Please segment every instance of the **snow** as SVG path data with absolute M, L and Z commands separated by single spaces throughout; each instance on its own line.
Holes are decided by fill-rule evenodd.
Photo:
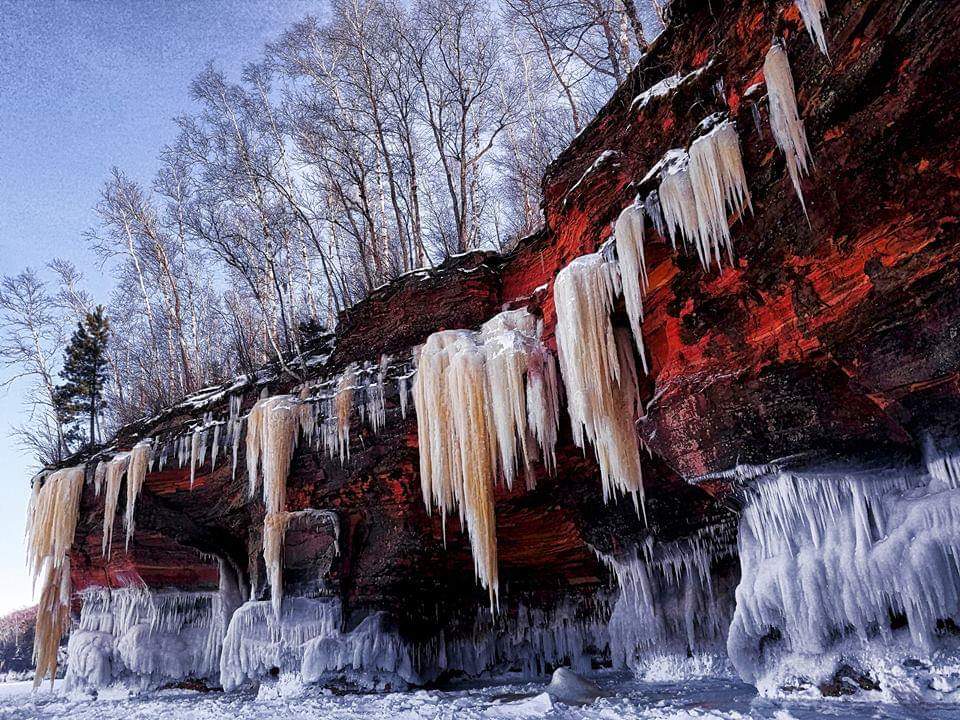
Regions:
M 574 185 L 565 193 L 564 200 L 565 205 L 568 198 L 572 196 L 579 187 L 591 174 L 595 172 L 604 164 L 619 156 L 618 151 L 608 150 L 604 150 L 584 172 Z
M 636 96 L 631 103 L 631 111 L 638 112 L 653 100 L 657 98 L 663 97 L 673 92 L 682 85 L 698 77 L 706 70 L 712 66 L 712 60 L 705 65 L 687 74 L 682 76 L 678 74 L 668 77 L 660 81 Z
M 317 689 L 306 689 L 284 680 L 262 686 L 258 695 L 252 692 L 229 694 L 174 689 L 133 696 L 103 693 L 97 701 L 60 690 L 31 692 L 29 682 L 0 683 L 0 716 L 7 720 L 25 720 L 41 717 L 52 720 L 263 720 L 481 720 L 498 717 L 547 718 L 554 720 L 820 720 L 825 717 L 846 720 L 948 720 L 942 707 L 915 704 L 905 707 L 877 703 L 823 702 L 786 702 L 759 698 L 751 687 L 732 680 L 690 680 L 679 677 L 668 683 L 643 682 L 610 674 L 599 681 L 603 696 L 586 705 L 570 705 L 545 698 L 546 681 L 529 682 L 491 681 L 436 690 L 371 694 L 335 694 Z

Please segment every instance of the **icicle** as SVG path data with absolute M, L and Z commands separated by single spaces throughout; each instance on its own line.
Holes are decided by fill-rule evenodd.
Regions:
M 112 539 L 114 522 L 122 478 L 127 471 L 130 458 L 130 452 L 124 452 L 118 454 L 108 462 L 105 474 L 106 488 L 105 492 L 104 511 L 102 534 L 102 556 L 110 558 L 112 550 Z
M 664 221 L 674 250 L 677 246 L 677 235 L 681 234 L 685 242 L 693 244 L 696 248 L 702 265 L 707 268 L 709 264 L 709 256 L 705 254 L 699 236 L 699 221 L 696 202 L 689 174 L 689 157 L 684 149 L 671 149 L 664 155 L 661 182 L 658 191 Z
M 720 116 L 711 116 L 700 125 L 716 123 L 710 130 L 692 143 L 689 150 L 689 176 L 697 208 L 698 226 L 698 235 L 709 265 L 711 252 L 720 268 L 721 264 L 721 245 L 726 248 L 729 260 L 733 265 L 733 251 L 727 219 L 727 210 L 741 215 L 746 208 L 753 210 L 741 157 L 739 141 L 734 123 L 728 119 L 717 121 Z
M 282 559 L 285 535 L 290 519 L 290 513 L 282 512 L 268 512 L 264 518 L 263 541 L 263 554 L 269 582 L 271 589 L 271 602 L 275 614 L 279 619 L 283 594 L 282 567 Z
M 203 433 L 199 428 L 192 433 L 190 445 L 190 489 L 192 490 L 194 486 L 196 468 L 198 464 L 202 464 L 201 448 L 205 448 L 205 440 Z
M 140 493 L 153 453 L 153 442 L 151 438 L 143 439 L 133 447 L 130 454 L 129 466 L 127 472 L 127 490 L 125 514 L 126 539 L 125 548 L 129 549 L 129 543 L 134 531 L 134 515 L 136 501 Z
M 793 78 L 788 57 L 782 45 L 776 41 L 767 52 L 764 64 L 764 75 L 767 87 L 771 128 L 776 144 L 784 153 L 788 172 L 805 214 L 807 213 L 800 181 L 801 175 L 808 175 L 812 157 L 803 123 L 798 111 Z
M 622 282 L 622 288 L 627 312 L 637 349 L 642 361 L 645 372 L 649 372 L 642 334 L 643 310 L 643 296 L 649 284 L 646 267 L 644 251 L 644 211 L 638 197 L 636 202 L 623 210 L 616 221 L 614 232 Z
M 211 471 L 215 469 L 219 453 L 220 439 L 220 432 L 221 426 L 219 422 L 214 425 L 211 452 Z
M 355 390 L 357 368 L 356 364 L 351 364 L 344 370 L 338 385 L 334 402 L 334 411 L 336 419 L 336 426 L 338 455 L 341 463 L 350 458 L 350 417 L 353 405 L 353 398 Z
M 101 460 L 97 465 L 94 472 L 94 482 L 95 496 L 99 496 L 104 482 L 107 466 L 106 462 Z
M 795 0 L 796 5 L 803 19 L 811 39 L 825 56 L 829 57 L 826 38 L 822 24 L 822 20 L 828 17 L 828 11 L 825 0 Z
M 398 390 L 401 415 L 404 420 L 407 416 L 407 410 L 409 399 L 408 376 L 403 376 L 398 379 Z
M 651 220 L 658 233 L 662 238 L 667 236 L 659 195 L 657 191 L 654 190 L 649 193 L 644 201 L 644 210 L 646 214 Z
M 274 605 L 278 614 L 282 595 L 282 569 L 280 563 L 287 520 L 286 507 L 286 485 L 293 454 L 297 444 L 301 419 L 301 403 L 288 394 L 259 400 L 248 415 L 247 446 L 248 468 L 251 495 L 259 485 L 259 466 L 262 465 L 263 483 L 263 498 L 266 509 L 263 534 L 264 542 L 264 557 Z
M 549 353 L 540 341 L 540 327 L 535 318 L 524 310 L 501 313 L 486 323 L 478 334 L 466 331 L 441 331 L 430 336 L 417 355 L 417 368 L 413 391 L 419 433 L 421 488 L 428 513 L 435 506 L 441 510 L 441 526 L 445 532 L 446 515 L 457 510 L 470 539 L 477 577 L 489 593 L 492 611 L 498 603 L 498 580 L 493 490 L 499 470 L 508 486 L 512 485 L 518 465 L 523 468 L 528 488 L 533 486 L 531 433 L 542 445 L 548 469 L 552 468 L 556 428 L 556 374 Z
M 69 625 L 71 592 L 69 551 L 75 534 L 86 467 L 82 465 L 56 471 L 46 476 L 41 487 L 39 478 L 35 482 L 28 511 L 26 544 L 27 550 L 27 566 L 35 586 L 38 576 L 41 580 L 41 590 L 37 610 L 33 657 L 35 668 L 34 687 L 38 686 L 47 675 L 53 683 L 56 674 L 60 642 Z
M 233 423 L 232 432 L 232 480 L 236 480 L 236 472 L 238 461 L 239 448 L 241 439 L 241 434 L 243 423 L 243 418 L 236 418 L 231 422 Z
M 604 502 L 608 501 L 615 491 L 632 495 L 636 507 L 646 516 L 636 428 L 631 383 L 636 371 L 632 356 L 620 352 L 610 319 L 614 299 L 620 291 L 620 281 L 615 264 L 605 260 L 598 254 L 590 254 L 576 259 L 559 273 L 553 287 L 557 316 L 556 334 L 562 375 L 567 391 L 568 408 L 575 444 L 585 450 L 587 438 L 593 444 L 601 474 Z

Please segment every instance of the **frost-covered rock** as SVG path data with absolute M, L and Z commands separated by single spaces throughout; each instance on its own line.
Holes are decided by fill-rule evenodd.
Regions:
M 783 473 L 760 480 L 750 491 L 738 536 L 743 577 L 736 593 L 737 603 L 728 638 L 728 654 L 742 677 L 768 695 L 792 688 L 818 688 L 835 684 L 837 672 L 845 665 L 851 667 L 849 674 L 879 685 L 879 692 L 894 692 L 896 687 L 884 687 L 883 678 L 892 679 L 899 669 L 949 665 L 960 645 L 950 629 L 960 622 L 960 492 L 936 482 L 928 475 L 906 471 L 798 474 Z
M 590 703 L 602 694 L 600 688 L 593 682 L 575 673 L 567 668 L 558 668 L 552 675 L 551 681 L 546 690 L 546 694 L 554 701 L 572 705 L 577 705 Z

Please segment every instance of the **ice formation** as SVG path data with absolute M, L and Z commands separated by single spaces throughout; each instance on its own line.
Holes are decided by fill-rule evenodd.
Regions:
M 218 673 L 221 643 L 225 628 L 221 594 L 216 592 L 150 591 L 129 587 L 118 589 L 95 588 L 84 592 L 79 624 L 72 632 L 68 647 L 68 669 L 65 683 L 69 689 L 88 690 L 102 689 L 116 682 L 146 688 L 188 679 L 215 679 Z
M 623 210 L 615 223 L 614 232 L 624 300 L 633 335 L 645 372 L 649 372 L 642 336 L 643 310 L 643 296 L 649 284 L 644 253 L 644 209 L 638 197 L 636 202 Z
M 101 461 L 107 463 L 104 475 L 105 486 L 104 497 L 104 514 L 102 532 L 102 556 L 110 558 L 112 550 L 112 542 L 114 523 L 122 479 L 128 468 L 130 461 L 130 452 L 120 452 L 108 461 Z
M 73 543 L 85 475 L 85 465 L 56 470 L 42 480 L 36 478 L 28 510 L 26 541 L 27 555 L 27 567 L 35 585 L 38 578 L 42 581 L 38 605 L 33 655 L 35 667 L 35 687 L 48 675 L 52 680 L 56 674 L 60 641 L 69 624 L 71 595 L 70 564 L 68 553 Z
M 721 249 L 726 248 L 729 261 L 733 265 L 733 251 L 727 219 L 728 211 L 741 215 L 745 209 L 753 209 L 744 171 L 736 128 L 731 120 L 721 115 L 713 115 L 702 122 L 700 127 L 709 129 L 692 143 L 689 149 L 689 175 L 694 197 L 698 222 L 697 235 L 701 249 L 701 258 L 706 257 L 709 265 L 711 253 L 719 268 L 722 264 Z
M 126 542 L 126 547 L 129 548 L 129 543 L 134 531 L 134 518 L 136 501 L 139 495 L 149 467 L 152 461 L 153 445 L 152 439 L 148 438 L 137 443 L 131 450 L 127 475 L 127 490 L 125 514 Z
M 254 495 L 260 485 L 260 470 L 262 466 L 263 498 L 266 510 L 263 533 L 264 557 L 270 583 L 274 607 L 278 613 L 282 596 L 282 571 L 281 564 L 284 535 L 287 523 L 286 508 L 286 484 L 291 462 L 297 443 L 301 421 L 301 402 L 290 395 L 279 395 L 259 400 L 249 412 L 247 430 L 247 455 L 250 497 Z
M 341 463 L 350 458 L 350 419 L 354 397 L 357 368 L 355 364 L 350 364 L 344 371 L 339 382 L 333 404 L 335 416 L 336 440 L 336 445 Z
M 477 577 L 490 594 L 491 608 L 497 604 L 498 586 L 493 492 L 498 473 L 511 488 L 518 468 L 523 471 L 528 489 L 534 485 L 531 463 L 536 454 L 536 441 L 541 443 L 548 466 L 552 466 L 558 420 L 556 376 L 552 355 L 541 345 L 539 321 L 524 310 L 502 312 L 486 323 L 478 334 L 467 331 L 443 331 L 432 334 L 418 352 L 418 369 L 413 391 L 418 420 L 421 486 L 426 509 L 439 508 L 444 525 L 447 514 L 457 510 L 470 539 Z
M 771 129 L 778 147 L 783 151 L 790 179 L 806 214 L 806 209 L 800 182 L 801 175 L 809 174 L 809 166 L 811 162 L 811 154 L 803 122 L 799 115 L 796 99 L 794 82 L 787 54 L 781 43 L 775 42 L 766 54 L 763 71 L 767 87 Z
M 617 576 L 620 593 L 610 618 L 610 641 L 611 657 L 615 667 L 627 667 L 639 674 L 646 674 L 650 669 L 669 660 L 676 667 L 683 667 L 687 658 L 696 658 L 701 671 L 721 672 L 726 669 L 724 644 L 733 608 L 733 591 L 725 577 L 714 577 L 714 562 L 735 555 L 733 528 L 728 525 L 710 526 L 682 540 L 669 543 L 656 543 L 652 538 L 617 557 L 598 555 Z
M 909 470 L 863 471 L 856 472 L 780 473 L 759 479 L 748 491 L 738 540 L 742 571 L 735 612 L 728 636 L 728 654 L 742 677 L 767 693 L 776 693 L 782 685 L 817 684 L 829 679 L 843 662 L 876 677 L 889 665 L 902 668 L 919 661 L 932 665 L 937 654 L 957 649 L 948 629 L 960 619 L 960 491 L 938 484 L 935 478 Z
M 829 56 L 825 34 L 821 21 L 829 15 L 825 0 L 795 0 L 796 5 L 803 19 L 811 39 L 825 56 Z
M 585 449 L 587 439 L 592 444 L 600 467 L 604 502 L 618 493 L 630 494 L 639 510 L 644 503 L 638 439 L 635 424 L 639 408 L 639 400 L 634 359 L 629 343 L 619 342 L 610 319 L 614 299 L 620 291 L 620 278 L 615 264 L 606 260 L 598 253 L 578 257 L 558 274 L 554 287 L 557 320 L 556 333 L 561 372 L 567 392 L 567 405 L 573 431 L 573 438 L 578 447 Z
M 733 252 L 728 223 L 728 212 L 743 216 L 744 209 L 752 209 L 735 124 L 723 114 L 714 114 L 701 121 L 700 129 L 706 131 L 692 143 L 688 151 L 678 148 L 667 151 L 652 173 L 659 172 L 661 180 L 657 191 L 662 211 L 662 218 L 653 217 L 665 227 L 675 250 L 678 235 L 687 243 L 693 244 L 703 267 L 707 269 L 715 261 L 719 268 L 722 264 L 722 251 L 726 250 L 729 262 L 733 263 Z
M 661 180 L 657 193 L 661 204 L 663 221 L 674 249 L 676 249 L 678 235 L 686 242 L 694 244 L 704 268 L 709 265 L 709 255 L 705 254 L 698 238 L 699 221 L 694 193 L 689 171 L 689 156 L 683 148 L 667 150 L 663 158 Z
M 308 641 L 333 636 L 339 632 L 341 620 L 339 599 L 331 598 L 315 599 L 292 597 L 284 600 L 279 615 L 269 602 L 247 602 L 233 614 L 223 641 L 223 648 L 220 658 L 220 680 L 224 689 L 228 691 L 238 688 L 249 680 L 257 680 L 270 674 L 273 667 L 282 672 L 299 672 Z

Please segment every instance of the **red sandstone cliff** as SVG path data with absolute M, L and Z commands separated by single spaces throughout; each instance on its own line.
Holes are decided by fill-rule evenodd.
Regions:
M 526 306 L 543 315 L 550 344 L 555 321 L 551 284 L 557 272 L 574 258 L 597 248 L 610 234 L 610 224 L 641 187 L 639 183 L 667 149 L 688 145 L 695 126 L 709 113 L 727 109 L 736 121 L 755 212 L 733 225 L 736 267 L 709 272 L 648 228 L 646 251 L 651 282 L 643 329 L 652 369 L 642 388 L 649 408 L 639 428 L 653 456 L 643 459 L 651 526 L 645 528 L 628 504 L 603 506 L 596 464 L 573 446 L 563 417 L 556 478 L 540 477 L 536 491 L 498 489 L 496 510 L 502 596 L 508 613 L 517 599 L 548 604 L 562 595 L 585 597 L 610 581 L 591 548 L 613 553 L 651 533 L 666 541 L 732 518 L 723 479 L 694 485 L 685 481 L 736 466 L 798 455 L 849 460 L 879 454 L 915 462 L 925 436 L 960 438 L 960 241 L 958 237 L 960 56 L 960 5 L 932 0 L 852 0 L 830 3 L 829 61 L 811 43 L 791 2 L 675 0 L 673 23 L 596 118 L 550 167 L 544 180 L 546 227 L 503 257 L 479 252 L 453 259 L 429 274 L 408 276 L 375 293 L 344 317 L 335 338 L 318 338 L 316 355 L 332 352 L 310 377 L 333 377 L 352 361 L 377 361 L 383 352 L 405 360 L 411 348 L 439 329 L 475 328 L 506 305 Z M 344 465 L 305 448 L 297 450 L 289 481 L 289 508 L 333 509 L 341 520 L 341 552 L 329 573 L 348 610 L 389 609 L 409 636 L 427 638 L 441 626 L 467 622 L 486 599 L 473 577 L 469 546 L 453 519 L 444 549 L 438 517 L 428 517 L 420 499 L 415 418 L 401 419 L 395 386 L 390 384 L 386 427 L 378 436 L 354 422 L 352 458 Z M 119 510 L 111 561 L 100 559 L 103 498 L 84 492 L 73 562 L 74 588 L 144 581 L 149 587 L 215 588 L 218 557 L 246 575 L 257 572 L 263 503 L 247 500 L 243 460 L 234 481 L 228 462 L 199 470 L 192 491 L 187 467 L 149 473 L 137 509 L 137 534 L 125 552 Z M 763 56 L 775 34 L 785 37 L 816 167 L 803 185 L 810 221 L 805 218 L 770 133 L 763 91 L 746 92 L 762 79 Z M 226 395 L 204 406 L 186 404 L 121 432 L 116 447 L 129 448 L 140 436 L 165 437 L 185 430 L 206 411 L 225 412 Z M 667 76 L 703 69 L 671 91 L 636 108 L 634 98 Z M 273 394 L 293 384 L 275 372 L 266 383 Z M 243 388 L 246 411 L 262 389 L 253 380 Z

